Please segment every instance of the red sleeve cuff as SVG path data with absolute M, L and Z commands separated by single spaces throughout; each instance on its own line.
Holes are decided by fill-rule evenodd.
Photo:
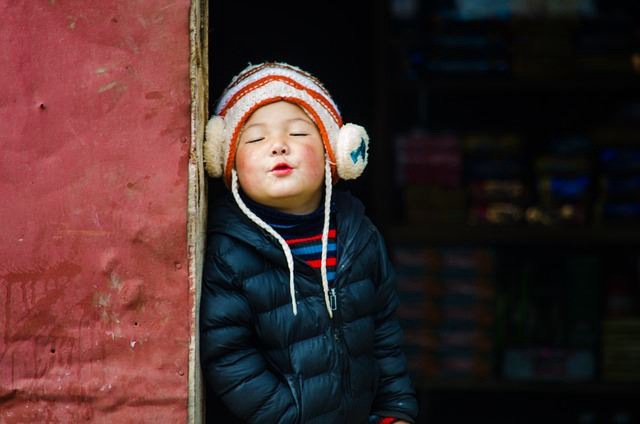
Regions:
M 391 417 L 384 417 L 380 420 L 379 424 L 391 424 L 397 421 L 397 418 Z

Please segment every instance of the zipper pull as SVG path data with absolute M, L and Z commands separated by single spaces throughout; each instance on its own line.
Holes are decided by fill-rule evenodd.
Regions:
M 329 298 L 330 302 L 330 306 L 332 311 L 336 311 L 337 309 L 337 299 L 335 291 L 335 288 L 331 288 L 330 290 L 330 294 Z

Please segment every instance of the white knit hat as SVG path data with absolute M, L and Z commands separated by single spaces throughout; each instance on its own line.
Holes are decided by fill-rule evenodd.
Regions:
M 293 256 L 285 240 L 272 228 L 249 209 L 239 196 L 237 176 L 235 170 L 235 157 L 239 133 L 253 112 L 262 106 L 279 101 L 291 102 L 302 108 L 316 124 L 325 147 L 325 213 L 322 240 L 321 272 L 326 306 L 331 317 L 332 313 L 329 300 L 326 267 L 327 245 L 332 184 L 339 179 L 355 179 L 361 175 L 367 165 L 369 138 L 363 127 L 352 124 L 343 124 L 339 110 L 326 89 L 315 77 L 296 67 L 284 63 L 268 62 L 249 66 L 233 78 L 220 99 L 207 125 L 204 149 L 205 168 L 211 177 L 223 177 L 226 185 L 230 188 L 239 207 L 251 220 L 274 236 L 279 242 L 286 256 L 289 269 L 293 312 L 297 315 L 293 271 Z

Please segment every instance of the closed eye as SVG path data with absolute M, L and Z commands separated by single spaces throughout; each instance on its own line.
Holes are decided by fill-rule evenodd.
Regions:
M 290 133 L 291 136 L 307 136 L 310 134 L 306 133 Z
M 263 140 L 264 140 L 264 137 L 261 137 L 259 138 L 245 141 L 246 144 L 253 143 Z

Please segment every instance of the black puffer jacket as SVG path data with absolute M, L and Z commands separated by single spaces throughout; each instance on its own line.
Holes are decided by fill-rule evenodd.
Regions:
M 393 272 L 380 234 L 365 216 L 362 204 L 347 193 L 335 192 L 338 246 L 338 268 L 335 282 L 337 305 L 333 320 L 328 315 L 323 296 L 320 272 L 295 258 L 295 282 L 298 313 L 293 315 L 289 290 L 288 269 L 283 251 L 273 238 L 249 220 L 239 209 L 231 197 L 227 195 L 213 212 L 205 265 L 200 309 L 201 359 L 206 382 L 230 410 L 244 421 L 254 423 L 365 423 L 370 415 L 392 416 L 413 422 L 417 413 L 415 393 L 407 373 L 406 359 L 400 349 L 402 339 L 400 327 L 394 313 L 398 303 Z

